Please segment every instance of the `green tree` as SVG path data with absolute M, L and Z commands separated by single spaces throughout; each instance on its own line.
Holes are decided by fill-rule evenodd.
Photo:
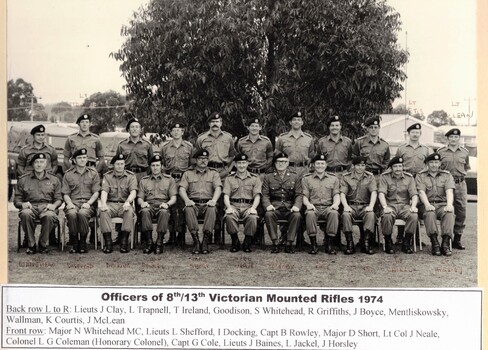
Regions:
M 400 104 L 395 107 L 391 109 L 390 114 L 400 114 L 402 115 L 409 114 L 407 109 L 406 108 L 405 104 Z
M 31 107 L 37 105 L 37 99 L 34 94 L 34 89 L 32 85 L 21 78 L 19 78 L 14 81 L 13 79 L 7 82 L 7 100 L 8 116 L 8 120 L 13 121 L 17 121 L 30 120 L 31 116 Z
M 124 115 L 126 111 L 126 98 L 117 92 L 111 90 L 107 92 L 98 92 L 91 95 L 85 99 L 82 105 L 83 110 L 82 113 L 89 113 L 92 117 L 92 125 L 91 130 L 96 134 L 107 131 L 113 131 L 118 126 L 125 126 L 124 121 Z
M 214 111 L 219 111 L 223 117 L 226 129 L 238 136 L 246 133 L 243 121 L 255 113 L 264 118 L 264 130 L 273 141 L 276 134 L 290 128 L 283 118 L 300 109 L 305 117 L 305 128 L 317 133 L 325 133 L 324 118 L 337 113 L 344 117 L 350 136 L 360 134 L 360 126 L 365 117 L 386 110 L 402 89 L 401 83 L 406 77 L 401 67 L 407 62 L 407 53 L 399 48 L 397 33 L 400 28 L 399 14 L 383 0 L 350 0 L 346 1 L 322 0 L 179 0 L 153 0 L 135 14 L 129 25 L 122 28 L 121 33 L 126 40 L 121 49 L 111 55 L 122 63 L 120 68 L 127 82 L 126 88 L 129 97 L 134 100 L 134 111 L 152 131 L 164 131 L 169 120 L 183 116 L 198 132 L 207 129 L 206 117 Z
M 443 110 L 436 110 L 427 116 L 427 122 L 432 125 L 436 126 L 436 127 L 444 125 L 456 125 L 453 119 L 449 117 L 447 113 Z

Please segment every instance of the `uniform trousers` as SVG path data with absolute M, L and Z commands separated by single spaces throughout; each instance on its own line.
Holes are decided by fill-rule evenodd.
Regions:
M 318 220 L 322 219 L 326 220 L 325 234 L 332 237 L 336 236 L 338 230 L 339 222 L 339 212 L 330 208 L 330 206 L 319 205 L 315 205 L 316 210 L 306 210 L 306 226 L 309 237 L 315 237 L 317 233 Z
M 437 235 L 438 231 L 436 223 L 436 219 L 439 219 L 441 222 L 441 235 L 449 235 L 449 237 L 453 238 L 453 230 L 455 222 L 455 216 L 453 212 L 445 212 L 444 209 L 447 204 L 437 203 L 432 205 L 436 206 L 434 211 L 428 211 L 424 212 L 424 223 L 426 230 L 427 236 L 433 235 Z
M 411 206 L 408 204 L 392 204 L 387 206 L 393 208 L 392 212 L 387 214 L 383 214 L 381 223 L 382 231 L 383 235 L 387 236 L 392 234 L 394 223 L 396 219 L 401 219 L 406 222 L 405 227 L 405 232 L 411 234 L 415 234 L 416 232 L 418 220 L 418 214 L 410 211 Z
M 90 229 L 89 226 L 89 222 L 90 218 L 94 216 L 96 212 L 93 206 L 87 209 L 81 207 L 82 204 L 86 202 L 86 200 L 77 200 L 73 201 L 75 208 L 69 209 L 65 209 L 65 213 L 69 231 L 71 236 L 79 233 L 82 235 L 87 235 Z
M 252 206 L 245 204 L 242 206 L 231 206 L 235 211 L 234 213 L 225 215 L 227 231 L 230 234 L 237 234 L 239 230 L 239 220 L 243 220 L 244 226 L 244 235 L 253 237 L 257 229 L 257 225 L 258 215 L 254 214 L 246 214 L 246 211 Z
M 123 219 L 121 231 L 126 232 L 131 232 L 134 226 L 134 210 L 131 205 L 128 210 L 124 211 L 123 206 L 124 203 L 107 202 L 108 210 L 104 211 L 100 211 L 100 228 L 102 233 L 106 233 L 111 232 L 111 218 L 118 217 Z
M 278 240 L 277 225 L 278 227 L 277 220 L 287 220 L 289 226 L 287 232 L 287 241 L 291 242 L 295 241 L 296 237 L 296 233 L 301 221 L 301 216 L 300 212 L 292 212 L 285 207 L 280 207 L 274 210 L 265 212 L 264 217 L 267 229 L 272 241 Z
M 454 233 L 457 234 L 462 235 L 465 227 L 466 212 L 467 200 L 467 188 L 466 181 L 463 181 L 455 185 L 454 200 L 453 204 L 454 208 L 455 219 L 454 228 Z
M 217 207 L 211 207 L 204 204 L 196 204 L 193 206 L 184 208 L 186 224 L 190 232 L 196 233 L 199 229 L 198 222 L 198 218 L 204 217 L 203 232 L 213 232 L 216 220 L 217 214 Z
M 184 212 L 185 204 L 182 198 L 178 195 L 177 196 L 177 200 L 176 202 L 170 209 L 171 214 L 170 219 L 170 231 L 173 232 L 185 232 L 185 216 Z
M 366 205 L 350 204 L 352 211 L 350 212 L 343 211 L 342 216 L 343 232 L 352 232 L 353 228 L 352 219 L 357 220 L 359 219 L 363 221 L 363 228 L 365 231 L 374 232 L 375 220 L 375 214 L 373 210 L 369 212 L 365 211 Z
M 31 209 L 21 209 L 19 213 L 20 222 L 23 230 L 26 233 L 29 247 L 33 247 L 36 243 L 35 236 L 35 220 L 40 218 L 41 224 L 41 230 L 39 238 L 39 245 L 43 247 L 47 247 L 49 242 L 49 234 L 54 228 L 58 221 L 58 217 L 54 211 L 44 211 L 48 203 L 42 203 L 37 205 L 33 204 Z
M 141 232 L 153 232 L 153 218 L 157 217 L 157 225 L 156 230 L 158 234 L 161 233 L 165 234 L 168 229 L 170 217 L 170 210 L 159 207 L 161 203 L 150 203 L 150 206 L 145 208 L 141 208 L 139 212 L 140 217 L 141 221 Z

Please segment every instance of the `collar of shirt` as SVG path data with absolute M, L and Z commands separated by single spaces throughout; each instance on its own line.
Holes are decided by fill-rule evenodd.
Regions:
M 305 136 L 303 130 L 300 130 L 298 138 L 299 137 Z M 289 136 L 291 136 L 295 137 L 291 129 L 288 133 Z
M 381 140 L 379 136 L 377 138 L 377 142 L 373 142 L 370 135 L 367 135 L 368 142 L 371 143 L 376 144 L 381 142 Z
M 256 140 L 256 141 L 252 141 L 250 135 L 246 135 L 244 139 L 244 141 L 249 141 L 254 143 L 255 142 L 262 139 L 262 137 L 259 133 Z
M 47 144 L 43 142 L 40 147 L 36 147 L 35 143 L 33 142 L 32 141 L 31 147 L 35 148 L 33 149 L 37 149 L 39 150 L 45 147 L 47 147 Z
M 74 171 L 80 174 L 81 175 L 82 175 L 87 171 L 87 167 L 86 166 L 84 167 L 83 168 L 82 172 L 78 171 L 78 167 L 76 166 L 75 165 Z
M 45 171 L 43 171 L 43 175 L 40 179 L 40 180 L 48 178 L 47 172 Z M 31 178 L 37 178 L 35 171 L 33 169 L 31 176 Z
M 180 143 L 179 146 L 177 146 L 174 139 L 172 139 L 169 144 L 169 145 L 173 147 L 178 148 L 182 146 L 183 146 L 184 142 L 184 141 L 182 138 Z
M 211 137 L 217 138 L 224 133 L 223 132 L 220 128 L 218 135 L 216 137 L 213 135 L 211 130 L 210 129 L 207 133 L 208 136 L 213 136 Z
M 235 176 L 241 179 L 245 179 L 249 177 L 251 177 L 250 173 L 246 170 L 244 177 L 243 177 L 237 172 L 236 172 Z
M 447 148 L 447 150 L 449 150 L 453 152 L 455 152 L 459 150 L 460 149 L 460 145 L 458 145 L 454 148 L 456 149 L 452 149 L 450 145 L 448 145 Z
M 330 134 L 326 137 L 326 139 L 331 141 L 336 142 L 334 139 L 333 140 Z M 343 136 L 341 135 L 339 135 L 338 142 L 342 141 L 343 140 Z
M 394 175 L 393 170 L 390 174 L 391 178 L 396 179 L 398 178 Z M 403 172 L 403 170 L 400 177 L 402 180 L 405 176 Z
M 157 175 L 152 174 L 150 175 L 150 179 L 156 180 L 164 178 L 163 177 L 163 176 L 161 173 Z
M 362 180 L 366 175 L 363 171 L 362 175 L 357 174 L 355 171 L 352 171 L 351 173 L 351 177 L 358 180 Z
M 77 131 L 79 132 L 75 135 L 78 135 L 82 137 L 90 136 L 94 135 L 89 131 L 84 135 L 80 132 L 82 131 Z
M 416 147 L 409 142 L 409 143 L 406 144 L 406 146 L 413 147 L 411 148 L 415 149 L 423 147 L 423 145 L 419 143 L 417 146 L 418 147 Z
M 208 170 L 208 168 L 206 167 L 202 169 L 200 169 L 197 167 L 195 167 L 195 171 L 198 173 L 202 173 L 203 174 L 207 172 Z
M 427 172 L 428 176 L 429 176 L 434 178 L 440 175 L 440 172 L 433 173 L 429 171 Z
M 322 175 L 321 177 L 317 172 L 314 172 L 312 175 L 312 177 L 318 177 L 320 180 L 326 177 L 330 177 L 325 171 Z
M 121 174 L 117 174 L 114 170 L 113 173 L 114 177 L 118 177 L 117 178 L 121 177 L 128 176 L 128 174 L 126 170 L 124 170 Z
M 130 137 L 127 139 L 128 143 L 132 143 L 136 144 L 140 142 L 142 143 L 143 141 L 141 137 L 140 136 L 136 142 L 134 142 Z

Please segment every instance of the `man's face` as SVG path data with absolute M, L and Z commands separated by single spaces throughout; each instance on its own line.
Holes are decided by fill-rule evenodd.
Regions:
M 176 128 L 172 128 L 171 133 L 172 138 L 178 140 L 182 138 L 184 131 L 184 129 L 182 128 L 178 128 L 174 127 Z
M 209 159 L 207 158 L 209 157 L 197 157 L 196 162 L 196 166 L 201 169 L 203 169 L 207 168 Z
M 417 141 L 420 139 L 422 132 L 421 134 L 421 130 L 415 129 L 414 129 L 409 132 L 409 137 L 411 141 Z
M 247 170 L 248 162 L 247 160 L 236 161 L 236 167 L 238 172 L 241 173 L 245 172 Z
M 449 145 L 454 146 L 455 146 L 459 145 L 460 141 L 460 136 L 458 135 L 451 135 L 448 137 L 448 141 Z
M 300 117 L 294 117 L 290 120 L 290 124 L 292 128 L 292 129 L 296 130 L 300 130 L 303 125 L 303 119 Z
M 354 165 L 354 171 L 358 174 L 360 175 L 363 174 L 366 169 L 366 164 L 362 163 L 357 163 L 359 164 Z
M 379 131 L 380 127 L 379 125 L 369 125 L 367 129 L 369 135 L 374 137 L 379 135 Z
M 90 125 L 90 120 L 81 120 L 79 123 L 79 127 L 82 132 L 86 132 L 89 131 Z
M 158 161 L 151 163 L 150 169 L 151 167 L 151 173 L 154 175 L 159 175 L 162 171 L 162 166 L 161 161 Z
M 341 123 L 340 121 L 336 121 L 331 123 L 330 122 L 329 129 L 331 135 L 336 135 L 340 134 L 341 130 Z
M 277 158 L 275 162 L 275 168 L 280 172 L 286 171 L 287 168 L 289 164 L 289 160 L 286 158 Z
M 114 162 L 114 169 L 115 173 L 119 174 L 123 173 L 125 166 L 125 160 L 118 160 Z
M 320 174 L 324 173 L 326 169 L 327 165 L 327 162 L 324 160 L 316 160 L 314 164 L 315 171 Z
M 39 172 L 39 173 L 45 170 L 46 166 L 46 159 L 36 159 L 33 164 L 33 168 L 35 172 Z
M 130 124 L 129 131 L 131 137 L 136 137 L 140 136 L 141 132 L 141 126 L 138 122 L 134 122 Z
M 33 136 L 34 142 L 39 143 L 44 143 L 45 139 L 45 133 L 43 132 L 37 132 L 36 134 L 35 132 Z
M 209 125 L 210 129 L 214 131 L 217 131 L 221 129 L 222 125 L 222 119 L 220 118 L 216 119 L 214 119 L 210 120 Z
M 441 162 L 440 160 L 432 160 L 427 163 L 429 171 L 434 173 L 438 172 L 440 168 Z
M 88 159 L 87 155 L 80 155 L 75 158 L 75 164 L 80 167 L 85 167 L 87 163 Z
M 249 133 L 252 135 L 258 135 L 262 128 L 258 123 L 251 123 L 248 127 Z
M 403 171 L 403 165 L 402 163 L 392 164 L 392 171 L 394 175 L 401 175 Z

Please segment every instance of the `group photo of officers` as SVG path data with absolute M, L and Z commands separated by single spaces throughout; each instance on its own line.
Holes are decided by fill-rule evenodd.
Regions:
M 404 227 L 398 227 L 396 242 L 406 254 L 413 254 L 413 240 L 422 219 L 431 244 L 431 255 L 451 256 L 453 249 L 465 249 L 461 240 L 465 226 L 467 198 L 465 178 L 469 165 L 468 150 L 460 145 L 460 129 L 454 128 L 445 133 L 448 144 L 435 152 L 421 142 L 421 123 L 407 127 L 408 139 L 393 155 L 387 142 L 380 137 L 380 116 L 371 116 L 364 121 L 365 135 L 354 140 L 342 135 L 343 123 L 338 115 L 324 119 L 330 134 L 317 140 L 302 130 L 305 119 L 301 112 L 294 112 L 287 117 L 291 129 L 277 137 L 274 149 L 271 140 L 262 133 L 262 122 L 254 117 L 246 121 L 249 134 L 235 141 L 231 134 L 222 130 L 223 122 L 218 112 L 208 117 L 208 130 L 200 134 L 193 144 L 183 138 L 186 126 L 184 120 L 170 124 L 171 138 L 162 144 L 160 154 L 154 154 L 152 144 L 142 137 L 142 126 L 138 118 L 131 118 L 126 127 L 129 137 L 119 143 L 109 171 L 103 173 L 104 149 L 98 136 L 90 132 L 91 116 L 85 113 L 78 118 L 79 132 L 67 138 L 63 154 L 64 176 L 54 175 L 58 160 L 56 150 L 45 142 L 45 128 L 41 124 L 32 129 L 33 143 L 23 147 L 19 154 L 17 171 L 20 176 L 15 191 L 14 206 L 19 209 L 20 226 L 26 237 L 27 254 L 46 253 L 59 221 L 59 211 L 63 209 L 69 234 L 69 253 L 88 253 L 88 243 L 98 239 L 93 223 L 98 224 L 103 253 L 112 253 L 117 244 L 121 253 L 130 252 L 131 233 L 139 235 L 143 254 L 162 254 L 164 245 L 171 244 L 184 245 L 187 231 L 192 238 L 192 254 L 210 254 L 209 244 L 222 244 L 226 236 L 230 238 L 230 251 L 251 253 L 253 245 L 264 242 L 265 228 L 271 242 L 271 253 L 295 253 L 294 247 L 299 235 L 309 237 L 309 254 L 316 254 L 321 250 L 317 240 L 319 232 L 324 232 L 323 252 L 334 255 L 341 249 L 345 255 L 355 254 L 357 247 L 365 254 L 374 254 L 373 244 L 377 231 L 383 236 L 385 254 L 395 254 L 392 234 L 397 219 L 404 220 Z M 353 238 L 353 225 L 362 225 L 362 233 L 357 246 Z M 35 237 L 36 224 L 41 226 L 39 238 Z M 241 242 L 238 233 L 242 224 L 244 237 Z M 113 225 L 112 218 L 121 218 L 122 223 Z M 341 237 L 345 238 L 345 245 L 341 246 Z

